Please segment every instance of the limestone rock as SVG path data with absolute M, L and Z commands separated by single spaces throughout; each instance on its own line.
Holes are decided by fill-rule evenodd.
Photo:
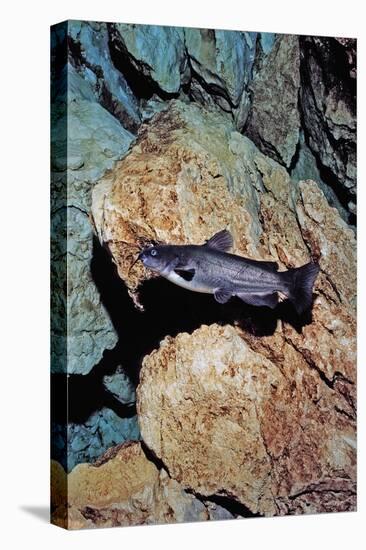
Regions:
M 105 349 L 112 349 L 117 342 L 118 338 L 108 314 L 101 301 L 101 297 L 90 272 L 90 263 L 93 250 L 93 233 L 91 225 L 86 214 L 71 206 L 68 210 L 68 239 L 67 243 L 68 269 L 67 287 L 68 309 L 68 373 L 87 374 L 100 360 Z
M 114 348 L 118 338 L 108 314 L 102 304 L 99 292 L 92 278 L 90 267 L 93 249 L 93 231 L 88 217 L 91 201 L 91 190 L 96 181 L 120 158 L 125 154 L 134 138 L 113 116 L 90 96 L 90 90 L 71 65 L 67 65 L 62 72 L 70 71 L 70 79 L 71 93 L 64 95 L 62 86 L 56 87 L 53 110 L 52 153 L 52 299 L 53 320 L 52 331 L 52 372 L 86 374 L 99 362 L 105 349 Z M 68 364 L 65 363 L 66 351 L 66 330 L 68 339 Z M 68 135 L 64 132 L 66 115 Z M 66 98 L 69 102 L 66 111 Z
M 193 77 L 212 95 L 214 99 L 224 110 L 229 111 L 234 107 L 238 107 L 250 79 L 255 53 L 256 33 L 247 33 L 236 31 L 217 30 L 186 28 L 184 32 L 186 46 L 192 68 L 194 72 Z
M 165 93 L 174 94 L 179 92 L 186 68 L 186 59 L 184 43 L 184 33 L 182 28 L 176 27 L 116 23 L 110 26 L 110 33 L 113 46 L 118 54 L 123 56 L 136 70 L 149 80 L 153 82 Z
M 261 400 L 268 401 L 272 395 L 271 386 L 279 386 L 281 379 L 275 366 L 250 350 L 234 329 L 228 326 L 223 328 L 213 325 L 199 329 L 191 335 L 179 334 L 174 341 L 170 338 L 164 339 L 159 350 L 144 360 L 138 391 L 138 412 L 142 436 L 145 442 L 167 466 L 171 476 L 184 486 L 206 496 L 217 494 L 228 496 L 241 502 L 254 512 L 275 511 L 271 494 L 271 463 L 262 440 L 257 415 Z M 256 378 L 261 381 L 266 393 L 256 398 L 258 383 Z M 250 452 L 255 447 L 255 453 Z
M 99 460 L 95 465 L 79 464 L 67 477 L 67 507 L 64 500 L 55 499 L 53 503 L 53 519 L 73 530 L 85 527 L 101 527 L 194 521 L 210 520 L 210 514 L 206 505 L 192 495 L 185 492 L 176 481 L 172 480 L 165 470 L 157 468 L 154 463 L 147 459 L 139 443 L 127 443 L 110 449 Z M 216 511 L 224 519 L 225 513 Z M 225 517 L 233 517 L 228 512 Z M 60 465 L 57 469 L 60 475 Z
M 265 57 L 259 70 L 255 73 L 250 86 L 252 93 L 252 104 L 245 132 L 263 152 L 288 167 L 295 153 L 299 138 L 300 118 L 298 107 L 298 98 L 300 83 L 300 54 L 298 37 L 293 35 L 278 35 L 271 50 Z
M 129 378 L 121 367 L 118 367 L 115 373 L 111 375 L 104 376 L 103 383 L 106 389 L 121 403 L 131 405 L 129 404 L 135 403 L 135 389 Z
M 309 179 L 317 182 L 318 185 L 323 192 L 330 206 L 336 207 L 343 220 L 349 223 L 349 212 L 341 202 L 332 186 L 324 178 L 321 174 L 319 168 L 316 158 L 306 142 L 303 130 L 300 134 L 298 157 L 295 165 L 291 171 L 291 178 L 295 181 L 307 180 Z
M 66 431 L 62 425 L 53 424 L 53 457 L 58 460 L 67 471 L 71 471 L 76 465 L 84 462 L 91 463 L 95 462 L 100 455 L 108 450 L 109 448 L 127 441 L 135 441 L 140 439 L 139 429 L 136 416 L 132 416 L 128 418 L 121 418 L 112 410 L 105 407 L 92 413 L 89 417 L 82 425 L 75 422 L 69 422 Z M 67 442 L 64 440 L 67 435 Z
M 115 161 L 123 157 L 127 152 L 134 138 L 132 134 L 126 130 L 122 126 L 113 116 L 97 103 L 84 100 L 71 102 L 68 108 L 68 155 L 67 159 L 68 203 L 79 207 L 84 210 L 88 210 L 90 206 L 90 192 L 94 184 L 104 173 L 114 165 Z
M 80 77 L 85 88 L 88 84 L 95 100 L 120 121 L 124 128 L 132 132 L 136 131 L 140 123 L 139 105 L 121 72 L 119 72 L 113 63 L 109 49 L 109 37 L 106 23 L 77 21 L 69 21 L 68 25 L 69 45 L 69 57 L 71 65 Z M 69 92 L 74 93 L 72 80 L 68 82 Z
M 68 373 L 86 374 L 99 362 L 105 349 L 113 348 L 117 341 L 117 335 L 109 317 L 103 305 L 97 288 L 90 273 L 90 263 L 92 256 L 92 247 L 93 231 L 87 215 L 76 207 L 70 206 L 67 210 L 57 212 L 53 219 L 53 230 L 56 237 L 52 240 L 54 262 L 52 266 L 53 290 L 53 335 L 52 358 L 52 372 L 59 373 L 68 371 Z M 67 351 L 64 343 L 67 330 L 68 346 Z M 63 285 L 67 275 L 66 295 Z M 62 274 L 67 260 L 68 271 Z M 68 364 L 65 363 L 66 351 Z M 67 250 L 63 249 L 67 242 Z M 66 312 L 68 316 L 66 325 Z M 66 307 L 66 297 L 68 301 Z M 66 242 L 66 233 L 68 237 Z
M 340 195 L 346 195 L 345 205 L 351 213 L 355 214 L 356 192 L 356 69 L 355 61 L 356 55 L 356 41 L 351 39 L 339 39 L 324 37 L 300 37 L 302 57 L 301 66 L 302 79 L 301 94 L 301 106 L 304 113 L 304 124 L 309 137 L 309 145 L 321 163 L 329 172 L 328 177 Z
M 274 355 L 274 343 L 269 344 L 272 359 L 253 349 L 236 328 L 229 326 L 203 326 L 192 334 L 179 334 L 175 339 L 168 337 L 162 342 L 159 349 L 144 359 L 138 395 L 138 414 L 143 440 L 166 465 L 172 478 L 176 479 L 184 488 L 189 488 L 202 495 L 224 495 L 245 505 L 251 512 L 267 515 L 313 511 L 327 511 L 331 509 L 346 510 L 355 505 L 355 448 L 354 426 L 347 417 L 336 411 L 342 399 L 313 372 L 301 355 L 282 340 L 282 361 Z M 319 491 L 324 491 L 323 496 L 316 496 Z
M 261 32 L 260 34 L 259 32 L 259 38 L 261 47 L 264 54 L 267 55 L 270 53 L 275 43 L 276 38 L 276 34 L 272 33 L 265 32 Z
M 68 208 L 55 213 L 52 221 L 54 237 L 52 241 L 52 248 L 54 261 L 52 265 L 52 301 L 53 321 L 52 372 L 59 373 L 68 371 L 69 374 L 86 374 L 101 360 L 104 350 L 113 348 L 117 342 L 118 337 L 107 312 L 101 301 L 101 297 L 90 272 L 90 263 L 93 251 L 93 231 L 86 213 L 72 206 Z M 67 242 L 67 250 L 63 249 Z M 68 339 L 66 348 L 66 333 Z M 66 313 L 68 316 L 66 325 Z

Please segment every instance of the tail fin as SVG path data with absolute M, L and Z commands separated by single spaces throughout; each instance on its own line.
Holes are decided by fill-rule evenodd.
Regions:
M 293 268 L 284 273 L 284 277 L 288 286 L 287 294 L 289 299 L 293 304 L 299 316 L 312 306 L 312 292 L 314 283 L 320 269 L 317 263 L 310 262 L 298 268 Z

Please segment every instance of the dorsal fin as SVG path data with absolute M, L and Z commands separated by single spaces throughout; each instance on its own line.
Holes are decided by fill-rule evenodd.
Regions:
M 231 234 L 227 229 L 222 230 L 211 237 L 204 245 L 204 246 L 224 252 L 226 252 L 233 247 L 233 239 Z

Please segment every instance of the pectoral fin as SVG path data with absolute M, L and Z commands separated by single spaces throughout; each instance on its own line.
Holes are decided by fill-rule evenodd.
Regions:
M 214 294 L 214 296 L 217 302 L 221 304 L 223 304 L 227 302 L 231 297 L 232 295 L 231 291 L 230 291 L 223 289 L 217 289 Z
M 193 278 L 195 273 L 195 269 L 191 268 L 193 269 L 186 269 L 188 270 L 180 269 L 176 269 L 174 270 L 176 274 L 183 278 L 186 281 L 191 281 Z
M 278 303 L 278 297 L 277 293 L 273 293 L 269 294 L 262 295 L 254 294 L 237 294 L 238 297 L 246 303 L 251 305 L 260 306 L 266 306 L 272 309 L 276 307 Z

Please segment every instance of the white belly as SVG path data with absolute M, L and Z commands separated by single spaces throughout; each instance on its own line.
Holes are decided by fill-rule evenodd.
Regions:
M 195 283 L 193 277 L 193 281 L 188 281 L 183 278 L 174 271 L 172 271 L 167 275 L 162 275 L 171 282 L 179 286 L 192 291 L 204 293 L 208 293 L 213 294 L 214 290 L 206 286 L 201 286 Z

